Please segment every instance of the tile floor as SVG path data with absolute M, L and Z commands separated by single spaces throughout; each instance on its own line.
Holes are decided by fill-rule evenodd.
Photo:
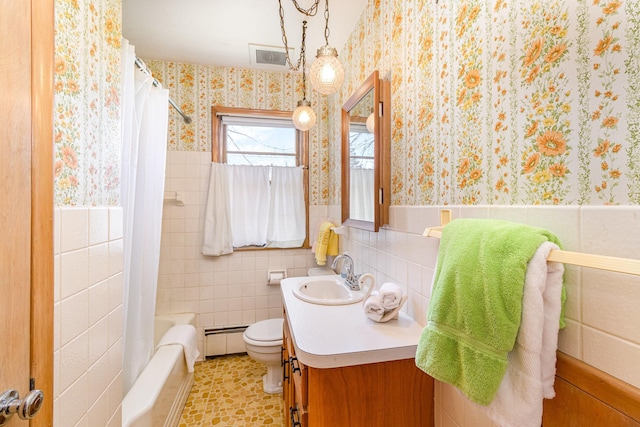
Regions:
M 269 395 L 262 391 L 262 377 L 266 372 L 264 365 L 256 362 L 246 354 L 222 356 L 196 363 L 194 375 L 194 384 L 183 411 L 179 427 L 222 426 L 244 426 L 248 427 L 267 426 L 274 426 L 279 427 L 283 425 L 282 406 L 282 394 Z

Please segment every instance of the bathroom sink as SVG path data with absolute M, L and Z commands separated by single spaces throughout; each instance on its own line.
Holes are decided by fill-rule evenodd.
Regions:
M 368 294 L 368 288 L 360 291 L 353 291 L 347 288 L 344 284 L 344 279 L 339 276 L 326 276 L 324 277 L 311 277 L 302 281 L 293 288 L 293 292 L 296 297 L 306 302 L 323 305 L 343 305 L 355 303 L 363 300 Z

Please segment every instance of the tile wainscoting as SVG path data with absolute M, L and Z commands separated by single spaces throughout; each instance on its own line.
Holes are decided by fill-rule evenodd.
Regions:
M 63 207 L 54 209 L 54 225 L 55 287 L 54 306 L 54 426 L 102 426 L 115 427 L 121 425 L 122 378 L 122 359 L 123 248 L 122 233 L 122 209 L 117 207 Z
M 280 287 L 267 285 L 267 270 L 286 270 L 288 277 L 307 275 L 308 269 L 317 265 L 310 249 L 298 249 L 239 251 L 219 257 L 202 256 L 201 251 L 206 200 L 209 183 L 211 152 L 168 151 L 167 156 L 165 194 L 169 197 L 178 192 L 184 197 L 184 207 L 167 202 L 164 208 L 160 267 L 156 310 L 158 314 L 193 312 L 197 314 L 198 346 L 200 353 L 204 354 L 204 328 L 248 325 L 264 319 L 282 317 L 282 310 Z M 313 231 L 319 222 L 328 217 L 328 206 L 310 206 L 309 222 Z
M 220 327 L 244 325 L 281 315 L 281 299 L 279 286 L 267 286 L 266 279 L 268 269 L 286 269 L 289 276 L 303 276 L 315 264 L 311 250 L 244 251 L 221 257 L 205 257 L 200 254 L 205 201 L 210 167 L 210 152 L 168 152 L 165 189 L 168 193 L 180 191 L 184 197 L 185 206 L 166 205 L 164 209 L 161 261 L 157 306 L 157 313 L 162 314 L 192 311 L 198 314 L 199 346 L 202 354 L 204 327 Z M 439 240 L 422 237 L 423 228 L 439 224 L 441 208 L 451 209 L 454 217 L 498 218 L 543 227 L 557 233 L 566 250 L 638 259 L 640 251 L 640 233 L 635 232 L 640 224 L 640 207 L 632 206 L 571 206 L 549 207 L 519 206 L 392 206 L 390 224 L 376 233 L 353 229 L 341 238 L 341 250 L 350 252 L 356 261 L 356 272 L 372 272 L 378 284 L 391 280 L 404 287 L 409 296 L 404 310 L 421 324 L 425 323 Z M 633 304 L 640 300 L 640 281 L 637 277 L 567 265 L 565 277 L 568 296 L 566 309 L 567 327 L 560 334 L 559 349 L 639 388 L 640 368 L 634 361 L 640 359 L 640 314 Z M 341 217 L 339 205 L 310 207 L 311 228 L 326 217 L 336 221 Z M 448 416 L 460 424 L 465 411 L 456 414 L 440 407 L 439 417 Z
M 378 284 L 391 280 L 401 285 L 410 296 L 404 310 L 420 323 L 425 324 L 431 286 L 440 240 L 422 237 L 422 233 L 426 227 L 439 225 L 440 209 L 451 209 L 453 217 L 492 218 L 508 220 L 546 228 L 559 236 L 565 250 L 628 258 L 640 258 L 640 206 L 601 207 L 589 206 L 540 207 L 525 206 L 396 206 L 391 208 L 390 224 L 376 233 L 350 229 L 348 237 L 342 239 L 342 247 L 350 252 L 355 259 L 357 272 L 372 272 Z M 640 312 L 636 309 L 640 296 L 640 277 L 573 266 L 565 266 L 565 282 L 567 287 L 566 328 L 560 332 L 559 343 L 560 350 L 632 385 L 640 388 L 640 366 L 636 362 L 640 357 Z M 477 411 L 446 384 L 437 384 L 436 389 L 436 425 L 465 425 L 464 418 L 477 420 Z M 329 206 L 329 215 L 340 213 L 340 206 Z

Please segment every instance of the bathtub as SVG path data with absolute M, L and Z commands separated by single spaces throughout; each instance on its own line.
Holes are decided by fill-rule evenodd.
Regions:
M 193 373 L 189 373 L 185 361 L 183 347 L 179 345 L 168 345 L 158 348 L 155 353 L 125 397 L 122 403 L 122 427 L 177 427 L 182 412 L 193 383 Z M 165 333 L 173 326 L 183 324 L 191 324 L 195 326 L 195 314 L 191 313 L 173 315 L 159 316 L 155 317 L 154 343 L 157 344 Z

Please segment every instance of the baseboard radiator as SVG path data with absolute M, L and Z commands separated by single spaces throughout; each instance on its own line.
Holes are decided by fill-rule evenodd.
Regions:
M 248 326 L 238 326 L 236 327 L 210 328 L 204 328 L 205 342 L 205 357 L 211 357 L 229 354 L 234 354 L 246 352 L 243 335 Z

